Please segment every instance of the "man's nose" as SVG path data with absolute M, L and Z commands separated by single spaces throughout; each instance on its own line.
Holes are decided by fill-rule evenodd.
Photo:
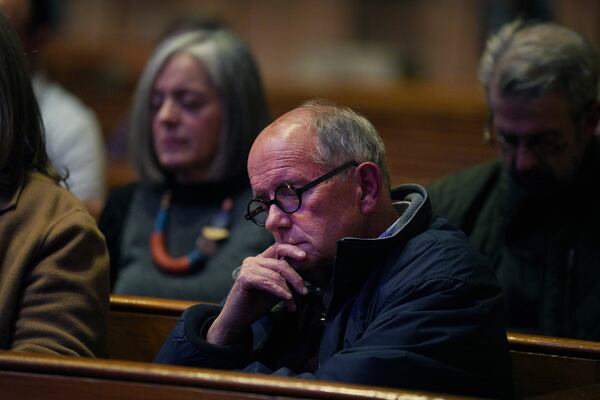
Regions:
M 269 206 L 267 219 L 265 223 L 265 228 L 271 232 L 275 232 L 281 229 L 286 229 L 291 226 L 291 222 L 290 215 L 281 210 L 276 204 L 272 204 Z
M 539 162 L 539 156 L 525 143 L 519 143 L 515 150 L 514 155 L 514 167 L 516 172 L 525 172 L 530 171 L 534 169 L 538 166 Z

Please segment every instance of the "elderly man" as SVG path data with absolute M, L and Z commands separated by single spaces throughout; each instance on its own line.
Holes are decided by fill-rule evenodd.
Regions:
M 436 391 L 502 397 L 511 392 L 510 371 L 503 320 L 501 292 L 490 268 L 470 247 L 464 234 L 439 219 L 432 220 L 426 190 L 416 185 L 400 186 L 391 193 L 383 143 L 370 122 L 348 109 L 317 101 L 306 104 L 282 116 L 259 135 L 250 152 L 248 170 L 255 198 L 249 203 L 247 218 L 271 231 L 276 242 L 261 254 L 245 260 L 222 309 L 200 305 L 187 310 L 156 359 L 160 362 L 230 369 Z
M 474 245 L 491 262 L 503 288 L 508 316 L 508 326 L 512 329 L 550 335 L 600 340 L 600 243 L 597 231 L 600 221 L 598 182 L 600 171 L 599 143 L 593 133 L 598 121 L 598 56 L 584 39 L 572 31 L 554 24 L 525 25 L 519 21 L 506 26 L 489 40 L 481 61 L 480 77 L 486 89 L 491 115 L 488 130 L 489 137 L 499 146 L 500 160 L 478 166 L 435 182 L 429 190 L 434 211 L 465 231 Z

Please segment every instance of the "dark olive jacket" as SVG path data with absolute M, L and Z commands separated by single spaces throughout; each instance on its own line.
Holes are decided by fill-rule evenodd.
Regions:
M 600 236 L 597 231 L 600 226 L 600 197 L 599 193 L 600 161 L 598 147 L 595 143 L 587 153 L 583 166 L 571 185 L 558 188 L 549 194 L 533 198 L 519 194 L 504 172 L 499 161 L 483 164 L 444 178 L 432 184 L 429 190 L 434 213 L 444 217 L 465 231 L 474 245 L 491 263 L 503 288 L 509 328 L 537 334 L 595 340 L 600 340 Z

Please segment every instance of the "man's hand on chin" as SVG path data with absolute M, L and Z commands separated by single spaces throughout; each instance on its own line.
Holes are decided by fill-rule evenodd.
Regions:
M 225 345 L 235 341 L 240 332 L 264 315 L 278 302 L 283 300 L 288 310 L 293 311 L 297 308 L 293 298 L 292 289 L 301 295 L 306 295 L 308 292 L 303 279 L 289 263 L 306 259 L 306 253 L 301 249 L 293 245 L 276 243 L 259 255 L 254 257 L 249 257 L 244 260 L 238 276 L 229 294 L 221 312 L 207 332 L 207 342 L 216 345 Z

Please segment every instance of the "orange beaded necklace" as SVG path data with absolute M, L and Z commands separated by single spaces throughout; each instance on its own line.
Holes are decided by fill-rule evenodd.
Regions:
M 231 214 L 234 204 L 233 199 L 229 197 L 223 200 L 220 210 L 212 217 L 209 225 L 203 227 L 201 234 L 196 243 L 196 247 L 184 256 L 174 258 L 168 252 L 166 242 L 166 236 L 165 232 L 168 213 L 172 200 L 172 195 L 171 191 L 166 191 L 161 200 L 160 207 L 154 222 L 154 229 L 150 238 L 150 248 L 153 261 L 161 270 L 175 274 L 181 274 L 190 273 L 194 267 L 202 263 L 216 252 L 218 243 L 228 238 L 230 233 L 229 229 L 231 224 Z

